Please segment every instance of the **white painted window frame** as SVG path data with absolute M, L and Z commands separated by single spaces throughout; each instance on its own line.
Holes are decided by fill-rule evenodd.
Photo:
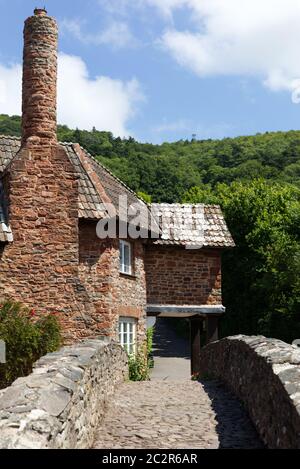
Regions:
M 120 273 L 128 275 L 133 275 L 133 271 L 132 252 L 132 246 L 130 242 L 124 240 L 120 240 L 119 242 L 120 256 Z M 129 264 L 125 264 L 125 249 L 128 248 L 129 252 Z
M 129 355 L 135 355 L 136 353 L 137 326 L 137 320 L 133 318 L 123 317 L 119 317 L 119 341 L 122 347 L 126 350 Z

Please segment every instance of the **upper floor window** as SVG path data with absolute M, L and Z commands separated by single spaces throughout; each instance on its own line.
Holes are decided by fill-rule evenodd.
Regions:
M 120 240 L 120 272 L 124 274 L 132 275 L 133 274 L 132 255 L 132 247 L 130 243 L 126 241 L 122 240 Z

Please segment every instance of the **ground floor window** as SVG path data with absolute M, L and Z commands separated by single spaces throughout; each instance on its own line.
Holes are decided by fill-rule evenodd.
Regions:
M 129 354 L 134 354 L 136 351 L 136 332 L 137 320 L 136 320 L 132 318 L 125 318 L 121 317 L 119 320 L 119 339 L 120 343 L 125 349 L 128 353 Z

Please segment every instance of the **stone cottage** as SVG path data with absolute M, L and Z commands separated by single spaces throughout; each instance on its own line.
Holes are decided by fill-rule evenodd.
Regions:
M 72 342 L 82 338 L 101 334 L 117 338 L 131 351 L 134 347 L 134 343 L 145 338 L 146 316 L 180 316 L 196 318 L 193 343 L 197 350 L 200 322 L 206 319 L 209 338 L 216 338 L 216 318 L 224 312 L 221 295 L 221 250 L 234 245 L 218 206 L 147 205 L 109 171 L 77 144 L 58 142 L 56 134 L 57 60 L 58 29 L 56 21 L 41 8 L 25 21 L 24 39 L 22 113 L 22 138 L 0 137 L 0 298 L 15 298 L 40 313 L 58 312 L 61 319 L 66 342 Z M 112 220 L 117 228 L 115 234 L 108 230 L 108 236 L 99 236 L 99 224 L 102 220 L 109 225 Z M 130 236 L 130 228 L 135 229 L 139 236 Z

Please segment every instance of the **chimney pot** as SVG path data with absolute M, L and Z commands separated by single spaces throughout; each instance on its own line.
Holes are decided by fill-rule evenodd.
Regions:
M 35 8 L 34 13 L 35 16 L 47 16 L 47 12 L 45 8 L 41 9 L 39 8 Z

